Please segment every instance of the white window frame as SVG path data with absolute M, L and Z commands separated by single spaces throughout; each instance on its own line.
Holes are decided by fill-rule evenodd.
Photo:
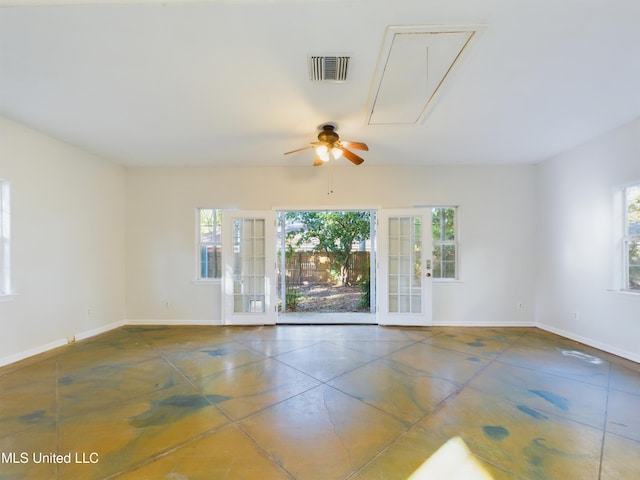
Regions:
M 436 247 L 445 246 L 453 246 L 455 251 L 455 265 L 454 263 L 455 275 L 452 277 L 436 277 L 434 274 L 433 281 L 437 283 L 456 282 L 460 280 L 459 263 L 460 254 L 459 249 L 459 210 L 458 206 L 452 205 L 440 205 L 436 206 L 431 206 L 432 216 L 435 209 L 453 209 L 454 213 L 454 240 L 437 240 L 433 239 L 433 247 L 434 251 Z M 436 271 L 435 258 L 433 260 L 432 271 Z M 441 222 L 444 220 L 444 214 L 441 217 Z M 445 232 L 443 228 L 441 228 L 441 232 Z M 440 227 L 444 227 L 442 222 Z M 431 233 L 433 238 L 433 229 Z M 442 273 L 442 264 L 440 270 Z
M 10 187 L 8 181 L 0 179 L 0 301 L 12 300 L 15 296 L 12 291 L 11 278 L 11 258 L 10 209 Z
M 640 241 L 640 233 L 631 234 L 629 230 L 630 225 L 627 206 L 628 202 L 629 190 L 633 188 L 640 189 L 640 183 L 636 183 L 625 186 L 622 191 L 623 226 L 622 249 L 622 291 L 640 295 L 640 288 L 631 288 L 629 273 L 630 266 L 629 249 L 629 244 L 633 241 Z
M 202 247 L 209 247 L 214 249 L 219 248 L 222 255 L 222 209 L 213 207 L 197 207 L 195 215 L 196 232 L 195 259 L 195 278 L 197 283 L 220 283 L 222 280 L 222 272 L 221 269 L 218 276 L 209 277 L 202 275 Z M 204 210 L 212 210 L 214 217 L 214 224 L 220 225 L 220 230 L 217 241 L 214 239 L 204 241 L 201 235 L 201 212 Z M 220 256 L 220 263 L 222 261 L 222 256 Z M 219 268 L 222 268 L 222 262 Z

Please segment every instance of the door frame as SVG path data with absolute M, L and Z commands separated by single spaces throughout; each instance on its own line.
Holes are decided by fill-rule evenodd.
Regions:
M 370 257 L 370 266 L 369 270 L 371 282 L 370 287 L 370 311 L 361 313 L 357 312 L 343 312 L 329 313 L 326 315 L 341 316 L 346 320 L 352 319 L 343 323 L 375 323 L 377 322 L 377 282 L 376 278 L 377 272 L 377 222 L 381 206 L 373 206 L 343 207 L 339 206 L 303 207 L 297 206 L 295 207 L 280 207 L 274 208 L 276 218 L 279 219 L 281 214 L 291 211 L 301 212 L 308 211 L 314 212 L 331 211 L 362 211 L 371 212 L 374 218 L 371 218 L 370 225 L 370 242 L 371 246 Z M 291 312 L 289 313 L 283 312 L 286 304 L 286 279 L 284 274 L 281 279 L 281 284 L 280 299 L 283 308 L 282 312 L 278 311 L 276 323 L 290 323 L 286 319 L 287 314 L 291 318 L 296 314 Z M 276 242 L 278 251 L 284 253 L 285 248 L 284 239 L 284 232 L 278 235 L 276 226 L 276 233 L 277 237 Z M 361 316 L 368 315 L 367 319 L 353 321 L 355 315 Z M 283 273 L 285 262 L 284 255 L 281 256 L 281 268 Z M 313 323 L 323 323 L 321 318 L 316 316 Z M 329 323 L 342 323 L 333 320 Z

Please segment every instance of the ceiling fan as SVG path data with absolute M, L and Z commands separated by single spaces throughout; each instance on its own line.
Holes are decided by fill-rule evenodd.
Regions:
M 336 125 L 329 123 L 320 126 L 321 130 L 317 137 L 319 141 L 313 142 L 309 146 L 286 152 L 285 155 L 315 148 L 317 156 L 312 166 L 320 166 L 328 162 L 332 159 L 337 159 L 343 156 L 354 164 L 359 165 L 363 163 L 364 159 L 351 151 L 347 147 L 354 149 L 368 151 L 368 147 L 365 143 L 341 141 L 336 131 Z

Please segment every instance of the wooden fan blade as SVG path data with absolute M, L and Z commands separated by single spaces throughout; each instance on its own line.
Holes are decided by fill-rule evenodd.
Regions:
M 284 155 L 286 155 L 302 151 L 314 148 L 313 144 L 309 146 L 297 149 L 287 152 L 284 153 Z
M 361 157 L 352 152 L 345 148 L 342 148 L 343 154 L 343 156 L 356 165 L 360 165 L 365 161 Z
M 318 157 L 314 160 L 313 167 L 321 166 L 325 163 Z
M 369 150 L 368 146 L 364 143 L 360 142 L 343 142 L 347 147 L 355 149 L 367 151 Z

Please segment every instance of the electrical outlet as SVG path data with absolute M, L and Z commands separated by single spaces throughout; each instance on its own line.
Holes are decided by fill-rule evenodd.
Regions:
M 75 335 L 70 335 L 72 336 L 67 336 L 67 342 L 68 344 L 72 344 L 76 342 L 76 338 Z
M 517 305 L 517 309 L 520 310 L 524 310 L 525 308 L 525 307 L 524 303 L 518 303 Z
M 575 320 L 579 320 L 579 312 L 573 312 L 572 317 Z

